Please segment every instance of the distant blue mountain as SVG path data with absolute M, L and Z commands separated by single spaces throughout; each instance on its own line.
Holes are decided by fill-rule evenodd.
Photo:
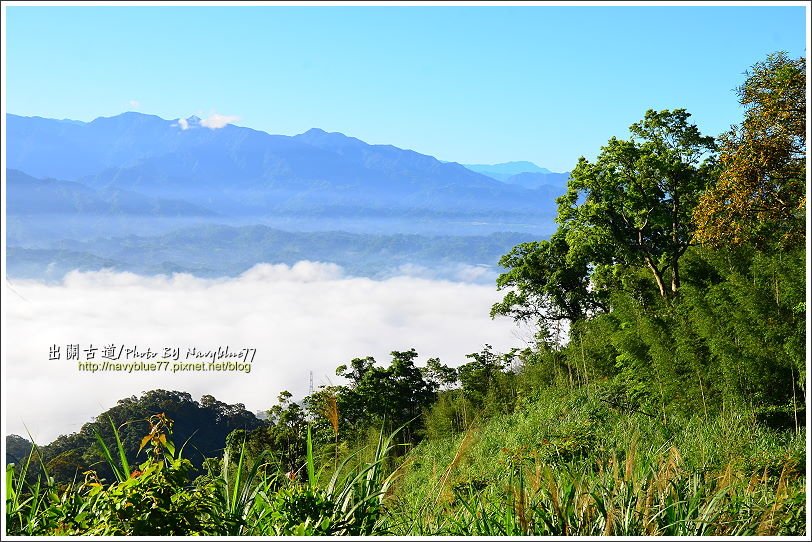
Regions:
M 37 179 L 17 170 L 6 169 L 6 211 L 8 215 L 71 215 L 76 214 L 99 215 L 137 215 L 166 217 L 215 216 L 212 211 L 185 202 L 149 197 L 134 192 L 112 189 L 96 190 L 76 182 L 51 179 Z
M 547 174 L 554 173 L 545 168 L 540 167 L 533 163 L 528 161 L 513 161 L 509 162 L 496 164 L 467 164 L 463 165 L 470 170 L 490 177 L 501 181 L 505 181 L 512 176 L 523 173 L 538 173 Z
M 180 133 L 167 129 L 172 123 L 155 116 L 130 112 L 108 118 L 100 117 L 91 122 L 56 120 L 37 117 L 24 117 L 6 114 L 7 167 L 23 171 L 35 177 L 64 179 L 74 181 L 107 168 L 132 164 L 147 156 L 164 153 L 178 143 Z
M 552 172 L 546 168 L 542 168 L 531 162 L 523 161 L 517 161 L 491 165 L 464 165 L 469 169 L 503 182 L 508 185 L 512 185 L 535 191 L 540 195 L 550 201 L 554 200 L 566 191 L 566 185 L 569 178 L 569 172 L 559 173 Z
M 231 125 L 214 130 L 201 126 L 198 118 L 168 120 L 133 112 L 85 123 L 7 115 L 7 166 L 34 176 L 77 181 L 96 190 L 134 191 L 147 196 L 181 200 L 225 214 L 266 215 L 284 212 L 328 214 L 334 209 L 363 213 L 431 211 L 441 213 L 551 213 L 553 204 L 545 194 L 517 185 L 506 184 L 455 163 L 444 163 L 432 157 L 386 145 L 371 145 L 339 133 L 329 133 L 315 129 L 291 138 Z
M 7 272 L 12 276 L 57 279 L 70 270 L 107 268 L 144 273 L 190 272 L 204 277 L 237 275 L 259 262 L 293 263 L 302 259 L 336 262 L 351 274 L 382 277 L 398 273 L 401 266 L 416 265 L 452 280 L 460 266 L 484 266 L 494 275 L 499 257 L 517 243 L 545 236 L 554 229 L 555 199 L 561 192 L 560 175 L 526 163 L 503 168 L 512 174 L 501 181 L 457 164 L 389 145 L 371 145 L 353 137 L 314 128 L 296 136 L 283 136 L 231 125 L 211 130 L 197 117 L 169 120 L 134 112 L 85 122 L 7 115 Z
M 529 189 L 536 190 L 545 187 L 559 191 L 563 194 L 569 177 L 569 173 L 548 173 L 524 172 L 509 177 L 504 180 L 505 183 L 520 186 Z
M 389 145 L 369 145 L 358 139 L 346 136 L 340 133 L 330 133 L 315 128 L 294 137 L 294 139 L 323 150 L 335 153 L 352 162 L 361 165 L 364 169 L 375 172 L 394 181 L 404 181 L 415 185 L 431 183 L 453 183 L 472 188 L 492 188 L 496 186 L 490 180 L 480 175 L 471 175 L 470 170 L 457 163 L 440 161 L 433 157 L 402 149 Z

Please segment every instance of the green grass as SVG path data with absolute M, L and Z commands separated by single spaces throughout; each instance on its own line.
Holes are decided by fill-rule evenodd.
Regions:
M 391 503 L 388 528 L 396 534 L 443 535 L 649 535 L 803 534 L 805 527 L 805 433 L 781 432 L 759 427 L 752 413 L 739 412 L 711 417 L 671 418 L 666 425 L 644 414 L 614 412 L 583 389 L 572 392 L 552 391 L 516 413 L 473 426 L 464 434 L 423 442 L 408 458 Z
M 290 479 L 268 452 L 254 458 L 247 457 L 244 442 L 235 458 L 230 450 L 226 451 L 217 471 L 192 480 L 192 464 L 177 452 L 171 440 L 172 421 L 161 414 L 149 418 L 151 430 L 143 439 L 142 448 L 148 447 L 147 459 L 132 470 L 125 458 L 117 427 L 113 426 L 115 446 L 111 448 L 98 436 L 99 447 L 113 470 L 115 479 L 110 482 L 99 480 L 95 472 L 86 472 L 84 481 L 58 490 L 43 465 L 39 475 L 29 476 L 30 464 L 39 457 L 36 446 L 22 466 L 7 466 L 7 491 L 6 514 L 8 535 L 99 535 L 103 536 L 184 535 L 262 536 L 369 535 L 382 533 L 383 503 L 393 475 L 385 471 L 386 460 L 392 449 L 393 435 L 380 434 L 370 461 L 356 461 L 354 456 L 347 457 L 322 484 L 317 470 L 312 440 L 308 438 L 306 465 L 308 478 L 305 483 Z
M 743 410 L 711 416 L 669 417 L 667 424 L 644 414 L 614 411 L 585 388 L 571 391 L 543 391 L 516 413 L 474 423 L 465 433 L 426 440 L 400 460 L 393 461 L 393 436 L 380 433 L 368 449 L 360 448 L 337 464 L 332 453 L 320 453 L 310 437 L 300 479 L 291 480 L 270 451 L 249 458 L 244 443 L 209 465 L 209 473 L 193 480 L 191 465 L 171 442 L 172 421 L 156 415 L 150 419 L 151 430 L 142 443 L 148 457 L 140 465 L 128 465 L 115 426 L 113 446 L 98 442 L 115 475 L 112 481 L 98 480 L 92 471 L 65 487 L 57 487 L 42 464 L 39 473 L 31 472 L 39 457 L 36 446 L 23 464 L 7 468 L 7 535 L 179 535 L 194 534 L 231 536 L 330 535 L 487 535 L 491 536 L 564 535 L 655 535 L 678 536 L 725 535 L 805 535 L 805 433 L 767 429 L 756 422 L 755 414 Z

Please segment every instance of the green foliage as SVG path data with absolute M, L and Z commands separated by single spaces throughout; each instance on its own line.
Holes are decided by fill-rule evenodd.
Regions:
M 505 382 L 505 369 L 509 369 L 512 365 L 514 360 L 514 352 L 501 355 L 493 352 L 492 347 L 486 344 L 481 352 L 466 355 L 466 357 L 473 360 L 460 366 L 457 371 L 463 395 L 475 404 L 486 404 L 488 395 L 496 388 L 500 398 L 507 402 L 506 409 L 510 411 L 511 392 L 501 383 Z
M 316 483 L 315 469 L 315 465 L 313 455 L 312 434 L 311 429 L 312 428 L 308 427 L 307 436 L 307 466 L 308 484 L 311 489 L 315 487 Z
M 730 174 L 731 163 L 717 164 L 713 139 L 700 134 L 684 109 L 647 112 L 643 120 L 631 126 L 631 140 L 611 139 L 593 163 L 583 158 L 572 172 L 566 195 L 559 199 L 559 230 L 547 241 L 519 245 L 502 260 L 508 271 L 499 277 L 497 287 L 510 289 L 501 303 L 494 305 L 491 313 L 510 315 L 519 320 L 537 318 L 540 324 L 537 344 L 524 358 L 523 374 L 518 380 L 518 394 L 524 401 L 538 386 L 588 386 L 590 382 L 606 382 L 603 400 L 617 408 L 630 408 L 667 423 L 670 417 L 694 410 L 707 418 L 718 411 L 743 406 L 759 410 L 781 409 L 791 413 L 797 430 L 805 395 L 805 306 L 804 252 L 785 243 L 760 243 L 729 248 L 695 247 L 694 208 L 718 176 Z M 760 65 L 741 90 L 751 108 L 746 115 L 751 138 L 780 139 L 785 136 L 802 145 L 797 132 L 798 65 L 779 55 Z M 571 311 L 567 299 L 589 300 L 600 300 L 589 309 Z M 568 320 L 568 335 L 551 336 L 550 322 Z
M 391 364 L 385 368 L 376 366 L 374 358 L 370 357 L 352 359 L 350 367 L 340 366 L 335 372 L 349 381 L 349 385 L 336 388 L 337 407 L 341 418 L 341 424 L 356 435 L 360 435 L 366 427 L 384 423 L 391 429 L 395 427 L 404 426 L 403 437 L 407 443 L 415 440 L 420 429 L 419 417 L 423 409 L 435 400 L 438 383 L 424 378 L 423 372 L 415 366 L 414 361 L 418 355 L 415 349 L 407 351 L 393 351 Z
M 804 534 L 804 505 L 805 483 L 803 475 L 805 435 L 771 430 L 757 423 L 754 412 L 727 415 L 674 417 L 665 425 L 642 413 L 611 407 L 601 400 L 605 384 L 568 391 L 552 387 L 515 415 L 490 420 L 469 436 L 429 439 L 415 449 L 398 486 L 389 521 L 395 534 L 518 536 L 628 536 L 773 535 Z
M 589 262 L 585 254 L 571 251 L 565 231 L 559 230 L 547 240 L 519 244 L 499 260 L 499 265 L 508 270 L 497 278 L 497 290 L 508 290 L 503 300 L 493 305 L 491 312 L 491 318 L 498 315 L 509 316 L 518 321 L 528 321 L 541 324 L 546 330 L 562 321 L 576 322 L 595 312 L 606 310 L 605 291 L 590 291 Z
M 187 459 L 172 459 L 166 467 L 163 463 L 152 462 L 148 464 L 133 477 L 105 488 L 97 482 L 89 482 L 90 490 L 86 497 L 91 503 L 86 523 L 77 522 L 74 533 L 107 536 L 138 535 L 176 535 L 205 534 L 215 529 L 216 520 L 212 515 L 211 496 L 205 488 L 189 490 L 186 486 L 193 467 Z
M 430 441 L 451 434 L 461 433 L 469 429 L 479 413 L 479 407 L 475 405 L 459 390 L 440 394 L 437 401 L 428 409 L 425 415 L 426 436 Z
M 127 464 L 135 463 L 144 433 L 149 429 L 148 418 L 156 412 L 164 412 L 168 418 L 185 420 L 187 424 L 174 433 L 178 443 L 186 443 L 189 449 L 188 458 L 200 474 L 204 458 L 221 455 L 227 435 L 236 429 L 251 430 L 265 425 L 241 404 L 229 405 L 205 394 L 199 402 L 193 400 L 189 393 L 163 390 L 154 390 L 143 393 L 140 398 L 134 396 L 122 399 L 113 407 L 97 416 L 95 420 L 86 424 L 76 433 L 59 437 L 49 444 L 40 448 L 43 464 L 57 483 L 66 484 L 88 469 L 95 469 L 101 478 L 112 478 L 121 479 L 127 475 Z M 105 452 L 105 446 L 100 444 L 99 436 L 103 442 L 115 442 L 120 439 L 122 446 L 111 451 L 117 459 L 111 463 Z M 40 464 L 35 464 L 29 472 L 29 478 L 40 472 Z
M 694 246 L 694 207 L 719 172 L 712 139 L 701 135 L 684 110 L 648 112 L 627 141 L 611 138 L 594 163 L 581 159 L 559 204 L 560 229 L 547 241 L 523 243 L 504 256 L 497 288 L 507 292 L 490 313 L 539 324 L 535 344 L 521 351 L 496 352 L 487 344 L 458 367 L 447 367 L 434 357 L 418 368 L 416 350 L 393 351 L 387 368 L 371 357 L 358 357 L 335 371 L 347 384 L 320 388 L 299 403 L 285 390 L 262 423 L 240 405 L 226 405 L 207 395 L 195 403 L 188 394 L 158 390 L 124 400 L 78 432 L 40 448 L 19 437 L 6 439 L 15 464 L 7 466 L 6 515 L 9 534 L 40 535 L 395 535 L 590 536 L 805 535 L 806 255 L 798 243 L 754 238 L 731 247 Z M 798 117 L 783 106 L 798 98 L 796 65 L 782 56 L 770 58 L 745 84 L 748 136 L 798 144 Z M 179 433 L 198 456 L 195 465 L 173 444 L 174 417 L 191 421 L 195 438 Z M 797 172 L 783 153 L 767 176 Z M 732 171 L 726 157 L 721 165 L 722 180 L 741 170 Z
M 270 511 L 267 517 L 272 530 L 270 534 L 277 536 L 288 535 L 301 536 L 328 535 L 332 533 L 334 526 L 331 515 L 335 506 L 323 491 L 303 489 L 297 486 L 290 487 L 281 489 L 273 494 L 267 505 Z
M 93 470 L 86 472 L 84 483 L 72 485 L 60 492 L 47 476 L 25 489 L 26 470 L 35 456 L 31 454 L 20 472 L 11 464 L 7 469 L 7 491 L 6 514 L 9 534 L 127 536 L 254 535 L 368 535 L 379 531 L 382 502 L 392 478 L 384 474 L 383 464 L 392 447 L 393 434 L 386 438 L 381 433 L 372 461 L 352 468 L 345 459 L 324 488 L 317 485 L 312 450 L 308 455 L 310 482 L 306 485 L 300 484 L 266 462 L 249 460 L 242 445 L 234 467 L 229 451 L 223 458 L 221 475 L 211 473 L 193 481 L 193 464 L 180 456 L 171 440 L 172 420 L 161 414 L 149 417 L 150 431 L 142 440 L 148 457 L 124 479 L 106 485 Z M 109 453 L 110 462 L 115 463 L 114 454 Z M 124 448 L 117 440 L 117 452 Z
M 713 267 L 720 279 L 712 284 L 699 282 L 687 288 L 686 302 L 683 311 L 692 324 L 696 334 L 705 344 L 708 353 L 704 358 L 719 386 L 724 403 L 744 402 L 752 406 L 786 405 L 803 402 L 805 376 L 805 304 L 806 286 L 804 277 L 805 255 L 803 250 L 769 253 L 740 248 L 736 249 L 698 251 L 693 257 L 704 267 Z
M 452 433 L 458 433 L 469 429 L 475 421 L 513 412 L 518 400 L 517 381 L 515 371 L 518 367 L 518 354 L 515 350 L 502 354 L 494 352 L 491 345 L 486 344 L 481 352 L 465 355 L 473 361 L 460 365 L 456 370 L 459 387 L 441 392 L 435 402 L 424 411 L 425 434 L 430 436 L 440 436 Z
M 123 482 L 127 480 L 131 471 L 129 465 L 118 431 L 113 423 L 111 418 L 110 422 L 116 441 L 116 448 L 119 453 L 118 463 L 114 460 L 111 452 L 105 443 L 98 431 L 95 432 L 95 437 L 104 458 L 113 471 L 115 477 L 118 482 Z M 143 441 L 139 451 L 143 448 Z
M 622 407 L 639 409 L 660 418 L 679 412 L 698 411 L 707 414 L 744 404 L 750 408 L 784 407 L 791 411 L 803 404 L 805 373 L 805 304 L 804 255 L 802 251 L 782 251 L 771 254 L 742 248 L 723 251 L 693 248 L 684 255 L 684 278 L 680 299 L 667 303 L 642 295 L 634 288 L 618 288 L 613 291 L 611 301 L 612 310 L 571 327 L 569 341 L 565 346 L 541 347 L 526 357 L 519 383 L 519 394 L 529 395 L 540 386 L 560 385 L 571 387 L 605 380 L 611 383 L 606 400 Z
M 6 464 L 13 463 L 18 463 L 28 456 L 33 446 L 30 441 L 16 434 L 6 436 L 5 444 L 6 456 Z
M 235 430 L 226 438 L 226 447 L 233 455 L 239 452 L 241 446 L 245 445 L 248 456 L 259 457 L 265 450 L 271 450 L 285 471 L 295 470 L 301 464 L 306 452 L 304 439 L 307 425 L 304 408 L 292 400 L 292 393 L 283 390 L 279 395 L 277 404 L 267 411 L 268 417 L 265 424 L 250 431 Z
M 768 55 L 765 61 L 755 64 L 738 92 L 740 104 L 746 109 L 742 123 L 720 137 L 723 172 L 717 183 L 703 195 L 694 213 L 698 226 L 697 237 L 704 243 L 715 246 L 755 244 L 769 247 L 778 243 L 785 247 L 801 247 L 805 238 L 806 178 L 806 61 L 804 57 L 793 59 L 782 52 Z
M 696 126 L 688 122 L 689 114 L 683 108 L 672 111 L 647 111 L 644 119 L 630 127 L 632 138 L 628 140 L 610 139 L 593 164 L 582 157 L 572 172 L 566 194 L 559 199 L 558 222 L 565 228 L 564 234 L 573 254 L 594 264 L 610 264 L 616 262 L 629 266 L 646 265 L 653 275 L 662 297 L 675 296 L 680 286 L 679 259 L 692 243 L 692 212 L 700 195 L 715 177 L 714 144 L 713 138 L 701 135 Z M 666 288 L 664 276 L 667 269 L 671 273 L 671 288 Z
M 210 494 L 204 489 L 192 489 L 188 487 L 189 477 L 193 470 L 191 462 L 175 454 L 175 449 L 169 437 L 171 433 L 171 421 L 163 413 L 149 417 L 150 432 L 143 439 L 144 445 L 149 444 L 148 458 L 130 473 L 127 461 L 121 459 L 125 452 L 117 429 L 113 424 L 112 429 L 115 436 L 117 460 L 104 441 L 99 442 L 118 479 L 106 487 L 95 471 L 86 471 L 83 484 L 73 483 L 61 491 L 43 469 L 26 500 L 20 500 L 28 464 L 20 474 L 19 482 L 7 502 L 7 519 L 16 518 L 8 532 L 35 535 L 51 534 L 64 535 L 158 535 L 203 534 L 212 530 L 216 523 L 211 514 Z M 20 521 L 24 511 L 27 515 L 25 521 Z M 14 477 L 11 471 L 9 481 Z

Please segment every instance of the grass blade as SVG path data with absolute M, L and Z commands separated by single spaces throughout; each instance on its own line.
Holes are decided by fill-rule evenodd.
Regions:
M 311 489 L 315 488 L 316 482 L 315 469 L 313 453 L 312 434 L 311 427 L 312 426 L 308 425 L 307 434 L 307 469 L 308 479 L 309 485 Z
M 108 419 L 112 428 L 115 439 L 121 465 L 125 477 L 128 477 L 131 471 L 129 463 L 126 457 L 126 453 L 124 447 L 120 438 L 119 432 L 114 423 L 112 418 L 108 417 Z
M 96 441 L 100 448 L 105 460 L 110 466 L 115 476 L 117 481 L 122 482 L 127 479 L 127 474 L 122 473 L 116 464 L 109 449 L 102 438 L 98 430 L 94 430 Z

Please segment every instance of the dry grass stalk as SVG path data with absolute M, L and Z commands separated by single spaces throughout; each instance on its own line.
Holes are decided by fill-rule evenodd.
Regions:
M 734 478 L 733 471 L 732 462 L 729 462 L 726 467 L 722 474 L 718 479 L 716 488 L 716 492 L 719 492 L 730 486 L 730 485 Z
M 610 502 L 609 506 L 606 510 L 606 519 L 604 529 L 602 534 L 605 536 L 610 536 L 613 534 L 614 520 L 614 508 L 612 507 Z
M 772 506 L 764 513 L 757 529 L 757 534 L 769 536 L 775 534 L 775 517 L 776 513 L 781 507 L 788 494 L 787 487 L 788 474 L 793 468 L 790 462 L 786 462 L 782 469 L 776 489 Z M 765 469 L 765 477 L 766 475 L 766 467 Z
M 751 494 L 755 492 L 757 488 L 760 484 L 761 480 L 760 476 L 757 474 L 753 474 L 750 479 L 748 485 L 746 489 L 746 493 Z
M 547 486 L 554 509 L 556 514 L 560 516 L 561 509 L 560 504 L 558 497 L 559 488 L 556 482 L 555 477 L 551 469 L 547 468 L 545 472 L 546 476 Z
M 324 414 L 331 425 L 335 435 L 338 435 L 339 425 L 339 415 L 336 396 L 331 394 L 325 398 L 324 409 Z
M 450 474 L 459 463 L 467 451 L 473 443 L 475 430 L 472 425 L 466 432 L 458 448 L 452 461 L 445 470 L 444 473 L 438 482 L 439 487 L 436 499 L 435 504 L 439 502 L 441 498 Z
M 523 534 L 527 534 L 529 530 L 528 528 L 529 524 L 527 516 L 526 495 L 524 488 L 520 487 L 518 491 L 514 490 L 515 510 Z M 515 493 L 518 493 L 518 498 L 515 498 Z
M 656 525 L 653 519 L 652 513 L 654 500 L 655 486 L 654 480 L 649 480 L 642 512 L 643 518 L 643 524 L 646 535 L 656 535 Z
M 683 461 L 681 455 L 676 447 L 672 446 L 669 451 L 666 461 L 661 463 L 656 478 L 658 492 L 661 494 L 669 487 L 670 480 L 676 478 L 679 473 L 682 462 Z
M 541 486 L 542 470 L 542 464 L 537 457 L 535 464 L 534 473 L 531 479 L 531 487 L 534 493 L 538 493 Z
M 588 488 L 584 488 L 582 481 L 579 481 L 576 486 L 577 487 L 576 508 L 580 517 L 586 520 L 592 504 L 592 497 L 589 493 Z
M 625 464 L 625 480 L 629 481 L 632 480 L 633 469 L 636 457 L 639 435 L 635 434 L 628 451 Z
M 610 460 L 610 465 L 612 469 L 612 473 L 614 482 L 616 487 L 620 485 L 619 462 L 616 456 L 612 456 Z

